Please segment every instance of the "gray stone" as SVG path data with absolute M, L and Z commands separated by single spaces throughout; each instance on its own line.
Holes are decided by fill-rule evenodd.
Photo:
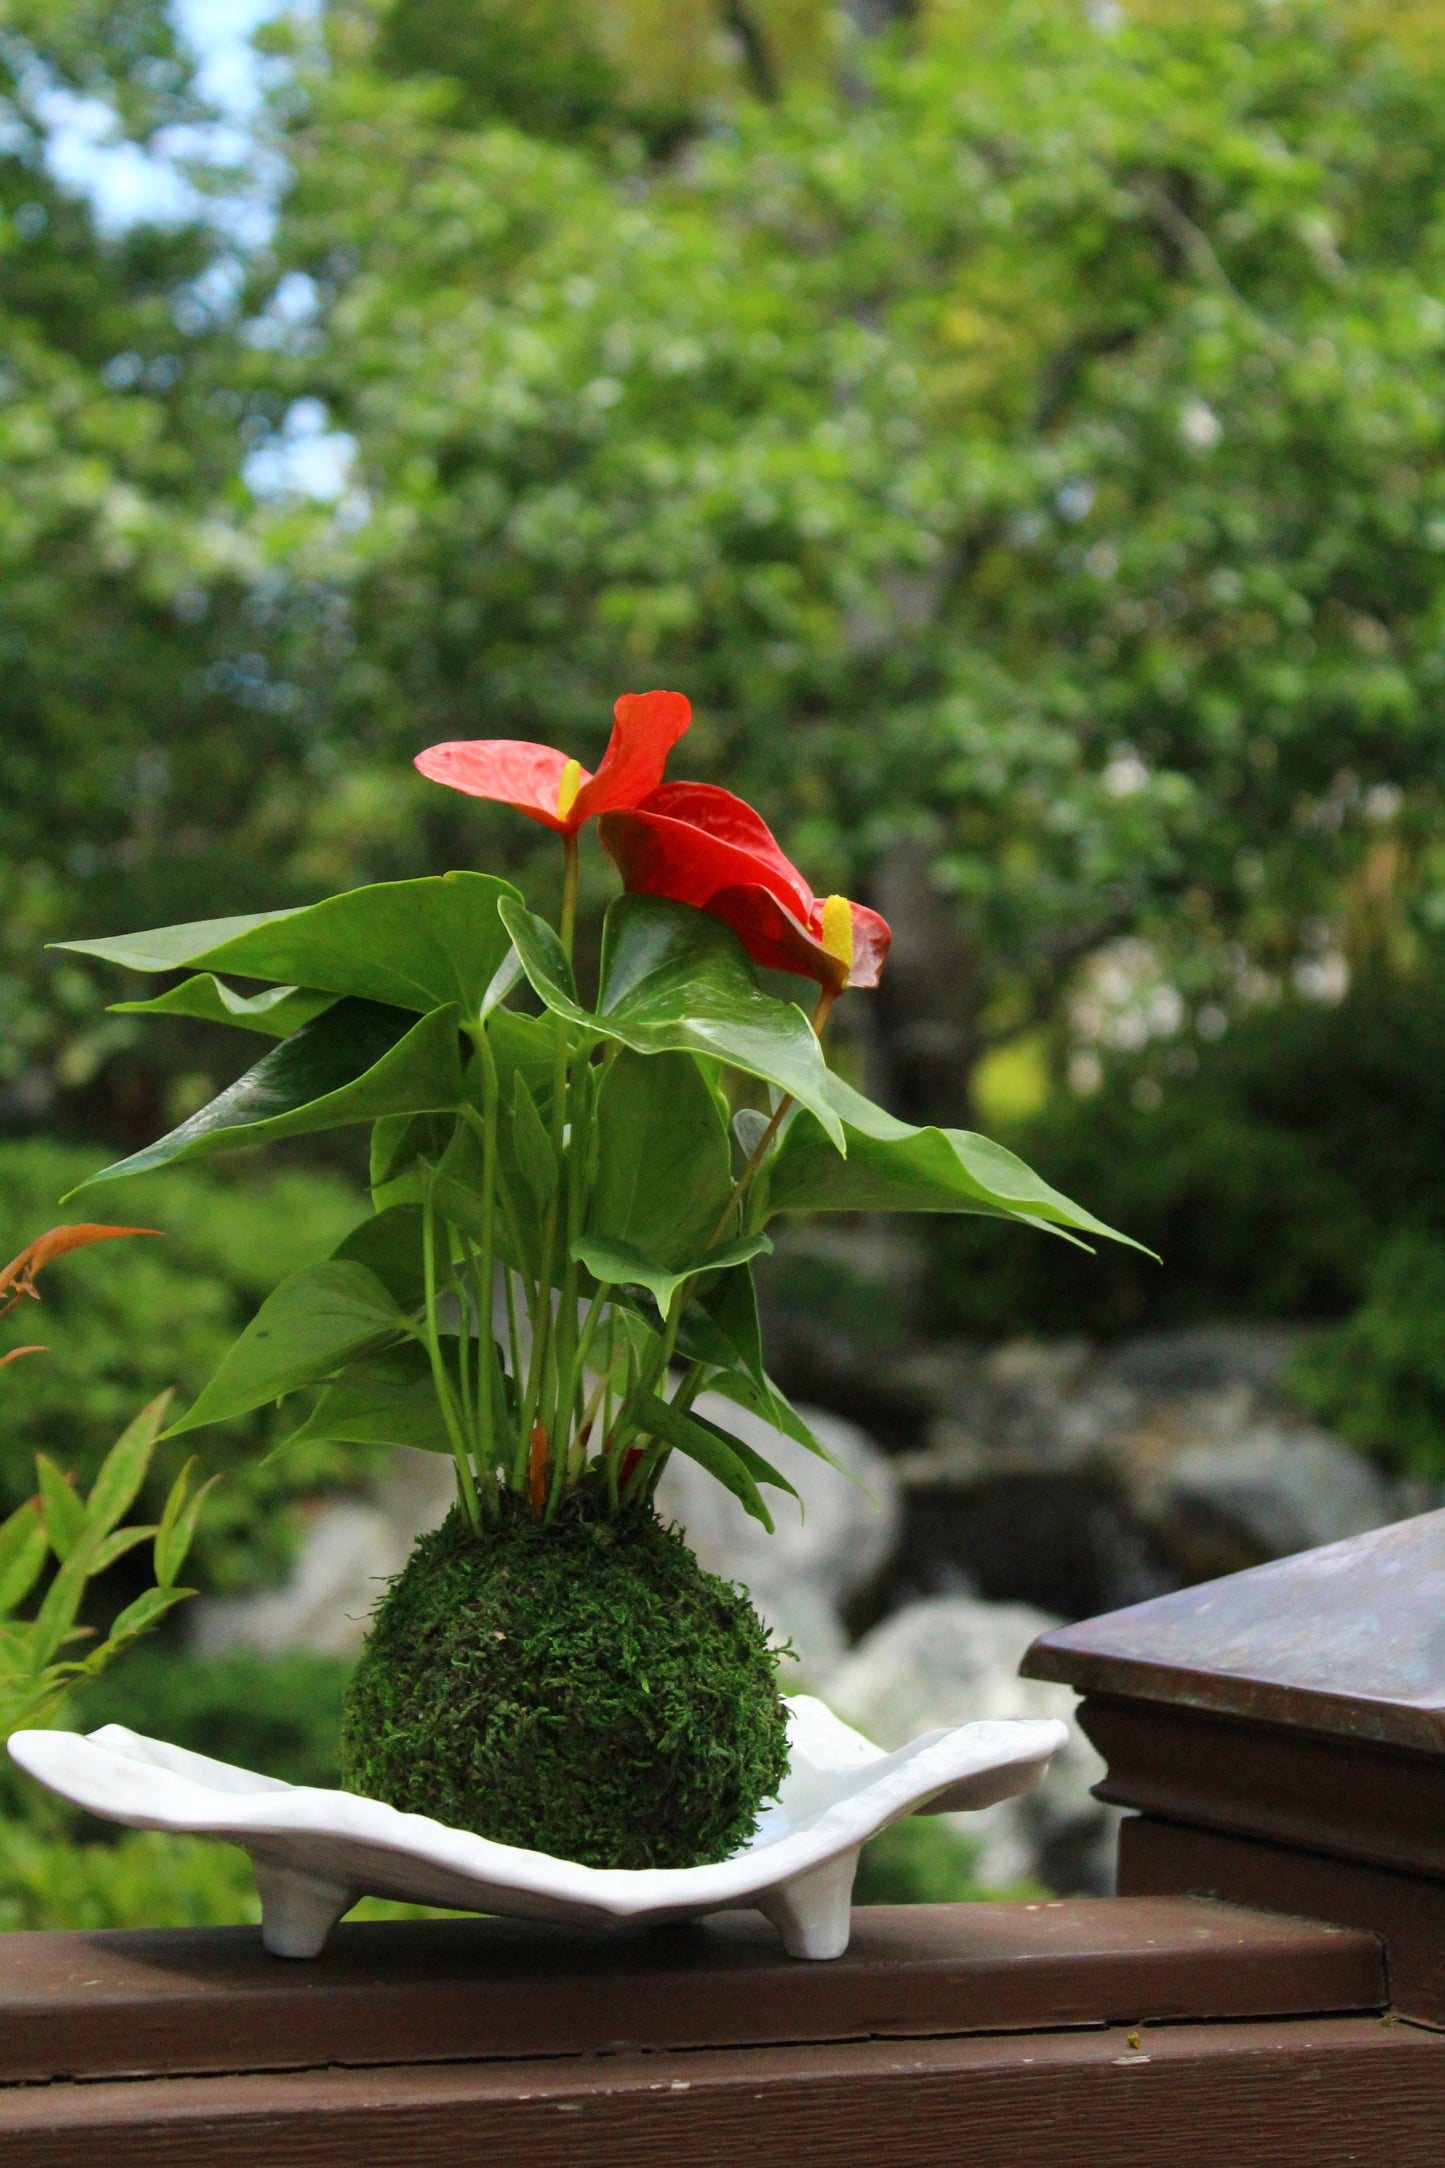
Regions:
M 1023 1597 L 1079 1615 L 1120 1606 L 1190 1580 L 1217 1575 L 1380 1526 L 1410 1509 L 1411 1500 L 1350 1448 L 1306 1421 L 1279 1382 L 1298 1334 L 1283 1327 L 1215 1326 L 1138 1336 L 1103 1354 L 1083 1341 L 1013 1342 L 985 1353 L 954 1346 L 922 1352 L 908 1364 L 908 1389 L 935 1407 L 921 1446 L 895 1461 L 908 1501 L 908 1554 L 899 1589 L 939 1587 L 950 1563 L 990 1597 Z M 1076 1532 L 1060 1547 L 1059 1531 Z
M 1033 1793 L 977 1813 L 948 1818 L 981 1847 L 977 1875 L 986 1885 L 1001 1888 L 1028 1877 L 1062 1893 L 1102 1894 L 1112 1887 L 1117 1815 L 1091 1798 L 1089 1789 L 1103 1774 L 1103 1763 L 1072 1722 L 1077 1699 L 1067 1687 L 1018 1677 L 1018 1665 L 1027 1646 L 1057 1620 L 1023 1604 L 992 1604 L 961 1595 L 917 1602 L 892 1615 L 865 1637 L 835 1671 L 824 1692 L 837 1715 L 890 1750 L 930 1729 L 985 1719 L 1058 1717 L 1071 1724 L 1070 1740 Z
M 1178 1567 L 1192 1579 L 1208 1578 L 1362 1533 L 1394 1519 L 1398 1508 L 1390 1487 L 1371 1465 L 1333 1436 L 1309 1426 L 1238 1418 L 1236 1411 L 1194 1401 L 1192 1426 L 1167 1457 L 1137 1466 L 1133 1488 L 1138 1516 Z
M 356 1656 L 365 1640 L 371 1613 L 390 1580 L 401 1571 L 418 1536 L 440 1523 L 455 1497 L 455 1472 L 448 1457 L 398 1448 L 393 1472 L 366 1497 L 318 1501 L 313 1508 L 295 1561 L 285 1583 L 276 1590 L 240 1598 L 203 1598 L 189 1609 L 191 1645 L 202 1655 L 245 1647 L 272 1655 L 296 1648 L 338 1656 Z

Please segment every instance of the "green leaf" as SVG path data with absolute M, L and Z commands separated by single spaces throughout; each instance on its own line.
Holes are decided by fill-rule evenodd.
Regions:
M 757 1378 L 747 1370 L 735 1368 L 709 1376 L 706 1388 L 756 1415 L 852 1480 L 858 1480 L 815 1435 L 787 1399 L 767 1377 Z
M 120 1558 L 139 1545 L 154 1538 L 158 1531 L 156 1525 L 133 1525 L 113 1532 L 99 1543 L 90 1560 L 89 1573 L 92 1578 L 100 1576 Z
M 742 948 L 730 930 L 701 911 L 654 896 L 623 896 L 610 907 L 605 923 L 599 1003 L 595 1015 L 580 1006 L 556 941 L 542 921 L 503 905 L 502 911 L 532 986 L 549 1008 L 591 1032 L 610 1037 L 642 1055 L 678 1051 L 714 1057 L 777 1086 L 813 1111 L 823 1130 L 845 1150 L 844 1128 L 828 1097 L 826 1065 L 812 1027 L 799 1008 L 763 994 Z
M 278 1039 L 284 1038 L 334 1005 L 338 995 L 307 988 L 276 986 L 251 997 L 241 995 L 211 974 L 202 974 L 150 1000 L 110 1003 L 111 1013 L 134 1014 L 171 1014 L 250 1029 Z
M 491 1014 L 486 1029 L 498 1073 L 500 1105 L 505 1106 L 510 1102 L 511 1077 L 521 1074 L 545 1124 L 549 1120 L 556 1058 L 557 1031 L 549 1018 L 537 1018 L 501 1008 Z
M 0 1525 L 0 1619 L 6 1617 L 30 1592 L 38 1578 L 49 1554 L 50 1546 L 42 1511 L 35 1500 L 27 1500 Z
M 113 1623 L 107 1641 L 90 1661 L 97 1669 L 124 1645 L 150 1630 L 176 1605 L 196 1594 L 195 1590 L 166 1586 L 146 1590 L 120 1613 Z
M 1057 1232 L 1073 1230 L 1141 1247 L 1053 1189 L 1010 1151 L 977 1134 L 958 1130 L 911 1126 L 882 1111 L 830 1072 L 828 1087 L 831 1104 L 848 1131 L 848 1157 L 840 1158 L 809 1113 L 795 1115 L 766 1171 L 766 1195 L 768 1211 L 916 1211 L 969 1213 L 1001 1217 Z
M 586 1229 L 587 1238 L 630 1247 L 664 1267 L 674 1267 L 705 1252 L 726 1212 L 733 1189 L 727 1131 L 715 1100 L 695 1057 L 678 1051 L 646 1056 L 624 1048 L 610 1061 L 599 1088 L 596 1107 L 597 1169 Z
M 379 1118 L 373 1126 L 369 1159 L 369 1182 L 378 1212 L 394 1202 L 417 1201 L 413 1196 L 382 1196 L 389 1188 L 414 1176 L 413 1188 L 424 1179 L 425 1170 L 418 1167 L 418 1161 L 438 1162 L 448 1148 L 455 1126 L 455 1116 L 430 1112 L 416 1115 L 403 1114 Z
M 559 1171 L 552 1144 L 524 1077 L 518 1074 L 514 1077 L 511 1113 L 511 1138 L 513 1159 L 525 1189 L 516 1202 L 524 1209 L 528 1199 L 538 1217 L 544 1215 L 557 1186 Z
M 381 1280 L 361 1263 L 330 1259 L 294 1272 L 276 1289 L 229 1352 L 186 1416 L 169 1427 L 168 1436 L 178 1435 L 209 1423 L 227 1420 L 332 1375 L 346 1360 L 409 1332 L 408 1321 Z
M 767 1236 L 740 1237 L 694 1259 L 670 1268 L 660 1266 L 632 1244 L 585 1236 L 572 1243 L 571 1255 L 599 1281 L 616 1286 L 636 1285 L 648 1289 L 664 1318 L 678 1287 L 698 1273 L 735 1265 L 772 1248 Z
M 124 1431 L 103 1462 L 90 1493 L 84 1514 L 88 1532 L 97 1539 L 116 1527 L 136 1497 L 143 1482 L 173 1394 L 168 1390 L 149 1403 Z
M 555 931 L 547 921 L 529 910 L 519 897 L 515 902 L 504 899 L 499 906 L 499 915 L 514 945 L 519 961 L 531 984 L 550 1009 L 581 1025 L 596 1027 L 579 1002 L 573 971 Z
M 504 964 L 511 941 L 497 914 L 500 901 L 520 902 L 518 891 L 507 882 L 478 873 L 456 872 L 442 876 L 380 884 L 352 890 L 309 907 L 251 918 L 208 921 L 100 940 L 57 945 L 146 972 L 195 967 L 371 1000 L 425 1013 L 455 1003 L 468 1018 L 478 1014 L 490 984 Z
M 36 1467 L 50 1544 L 62 1562 L 70 1558 L 86 1534 L 86 1516 L 84 1507 L 75 1490 L 47 1455 L 37 1454 Z
M 391 1206 L 358 1225 L 333 1252 L 333 1259 L 358 1263 L 376 1275 L 401 1311 L 412 1313 L 425 1299 L 424 1214 L 421 1204 L 407 1203 Z M 445 1245 L 437 1234 L 433 1243 L 437 1286 L 446 1286 L 453 1276 Z
M 47 1590 L 29 1634 L 29 1652 L 33 1675 L 38 1675 L 70 1634 L 85 1588 L 90 1566 L 89 1547 L 82 1542 L 77 1545 L 64 1560 Z
M 410 1112 L 454 1108 L 463 1096 L 456 1006 L 436 1010 L 406 1031 L 396 1010 L 345 1000 L 272 1050 L 224 1092 L 164 1138 L 89 1178 L 72 1196 L 100 1184 L 235 1148 Z
M 731 1492 L 752 1516 L 772 1534 L 774 1523 L 758 1487 L 763 1481 L 797 1496 L 787 1479 L 752 1448 L 693 1411 L 683 1412 L 650 1394 L 639 1394 L 629 1406 L 628 1413 L 644 1432 L 699 1463 Z
M 211 1490 L 222 1480 L 220 1474 L 213 1475 L 192 1497 L 188 1497 L 189 1485 L 198 1461 L 193 1456 L 180 1471 L 167 1497 L 154 1547 L 154 1568 L 158 1584 L 165 1589 L 174 1585 L 188 1554 L 204 1503 Z
M 678 1354 L 689 1360 L 699 1360 L 723 1370 L 741 1370 L 762 1385 L 766 1382 L 756 1289 L 750 1267 L 743 1265 L 717 1274 L 702 1286 L 684 1312 L 676 1343 Z
M 325 1390 L 308 1420 L 267 1457 L 274 1458 L 301 1443 L 326 1442 L 361 1445 L 406 1445 L 450 1456 L 453 1449 L 438 1401 L 427 1350 L 413 1341 L 349 1364 L 335 1382 Z M 442 1337 L 441 1345 L 448 1372 L 455 1382 L 458 1376 L 458 1342 L 455 1335 Z

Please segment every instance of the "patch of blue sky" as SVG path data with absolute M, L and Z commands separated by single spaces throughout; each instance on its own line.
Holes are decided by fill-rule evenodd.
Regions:
M 28 102 L 48 134 L 48 163 L 58 181 L 90 198 L 101 228 L 116 233 L 141 220 L 172 222 L 204 215 L 232 245 L 254 248 L 269 237 L 280 176 L 273 160 L 260 152 L 251 128 L 263 95 L 265 63 L 250 41 L 260 24 L 282 11 L 283 0 L 171 0 L 179 33 L 196 57 L 198 88 L 217 116 L 204 124 L 165 129 L 147 146 L 124 140 L 105 101 L 78 95 L 54 83 L 36 81 L 29 88 Z M 211 186 L 198 187 L 193 173 L 196 167 L 211 169 Z

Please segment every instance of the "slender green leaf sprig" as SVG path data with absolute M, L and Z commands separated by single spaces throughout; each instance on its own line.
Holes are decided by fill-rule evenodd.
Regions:
M 0 1524 L 0 1740 L 19 1728 L 47 1722 L 72 1688 L 97 1674 L 195 1590 L 177 1585 L 208 1492 L 219 1477 L 193 1489 L 195 1461 L 188 1462 L 171 1488 L 158 1525 L 122 1525 L 144 1481 L 172 1397 L 168 1392 L 150 1403 L 125 1430 L 102 1464 L 88 1498 L 83 1498 L 46 1455 L 36 1456 L 38 1492 Z M 89 1584 L 130 1551 L 146 1541 L 152 1542 L 155 1583 L 118 1613 L 104 1639 L 80 1653 L 71 1653 L 92 1637 L 76 1621 Z M 18 1616 L 52 1564 L 55 1569 L 32 1616 Z

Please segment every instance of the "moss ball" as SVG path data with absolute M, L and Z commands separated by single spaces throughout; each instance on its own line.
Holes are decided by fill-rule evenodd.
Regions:
M 606 1518 L 575 1502 L 546 1527 L 509 1501 L 500 1528 L 475 1537 L 456 1511 L 421 1541 L 380 1605 L 345 1699 L 339 1762 L 345 1788 L 505 1843 L 602 1868 L 683 1867 L 721 1861 L 746 1841 L 786 1770 L 786 1715 L 763 1625 L 742 1591 L 703 1570 L 680 1536 L 645 1508 Z

